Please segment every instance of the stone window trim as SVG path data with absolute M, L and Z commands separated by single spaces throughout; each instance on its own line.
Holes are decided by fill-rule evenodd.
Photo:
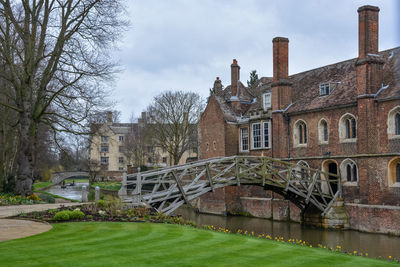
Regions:
M 240 152 L 248 152 L 249 150 L 249 129 L 247 127 L 243 127 L 239 129 L 240 133 L 239 132 L 240 143 L 239 141 L 240 148 Z
M 209 143 L 207 141 L 206 146 L 206 151 L 209 151 Z
M 400 157 L 395 157 L 391 159 L 388 164 L 388 183 L 389 187 L 400 187 Z
M 217 150 L 216 142 L 214 139 L 213 144 L 213 149 L 214 151 Z
M 264 111 L 266 111 L 272 107 L 271 100 L 272 96 L 271 92 L 267 92 L 263 94 L 263 107 Z
M 400 139 L 400 106 L 396 106 L 388 112 L 387 125 L 387 129 L 388 139 Z
M 359 176 L 358 166 L 356 162 L 350 158 L 346 158 L 348 159 L 343 160 L 340 165 L 340 170 L 342 181 L 343 186 L 358 186 Z
M 327 121 L 325 118 L 321 118 L 318 123 L 318 140 L 320 145 L 328 144 L 329 142 L 329 126 Z
M 308 141 L 308 129 L 307 124 L 303 119 L 299 119 L 294 123 L 293 130 L 293 144 L 295 148 L 307 147 Z
M 339 120 L 339 128 L 338 126 L 339 134 L 339 142 L 342 143 L 353 143 L 357 142 L 357 117 L 350 113 L 344 113 Z

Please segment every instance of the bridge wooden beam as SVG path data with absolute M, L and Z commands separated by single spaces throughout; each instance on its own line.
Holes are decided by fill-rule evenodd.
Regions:
M 181 182 L 176 175 L 174 171 L 172 171 L 172 176 L 175 180 L 177 184 L 179 191 L 180 191 L 185 202 L 185 203 L 190 205 L 189 201 L 187 199 L 186 194 L 183 187 L 182 188 Z
M 206 175 L 208 179 L 212 192 L 214 192 L 214 187 L 213 182 L 211 176 L 210 168 L 209 164 L 206 164 Z

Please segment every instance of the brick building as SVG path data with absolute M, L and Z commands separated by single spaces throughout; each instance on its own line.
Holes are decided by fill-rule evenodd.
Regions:
M 240 67 L 235 59 L 231 66 L 231 84 L 222 90 L 221 80 L 217 78 L 214 84 L 215 93 L 211 96 L 199 123 L 200 158 L 236 155 L 262 155 L 280 159 L 341 175 L 343 187 L 343 196 L 350 221 L 350 228 L 367 231 L 400 234 L 400 128 L 400 47 L 382 51 L 378 51 L 378 21 L 379 7 L 363 6 L 358 9 L 359 19 L 359 54 L 357 58 L 325 66 L 293 75 L 288 75 L 288 38 L 279 37 L 273 38 L 273 77 L 262 77 L 256 89 L 246 88 L 240 81 Z M 255 186 L 242 186 L 238 187 L 227 187 L 201 197 L 199 207 L 201 211 L 216 213 L 248 213 L 254 216 L 284 220 L 301 221 L 301 211 L 295 206 L 274 193 Z

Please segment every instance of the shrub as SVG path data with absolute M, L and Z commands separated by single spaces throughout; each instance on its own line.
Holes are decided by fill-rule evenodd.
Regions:
M 61 211 L 56 213 L 53 218 L 54 220 L 59 221 L 66 221 L 70 219 L 70 217 L 71 211 L 67 210 L 63 211 Z
M 75 220 L 75 219 L 79 220 L 84 218 L 85 214 L 81 211 L 76 209 L 76 210 L 70 212 L 69 217 L 70 219 Z
M 27 200 L 38 201 L 40 201 L 41 200 L 36 193 L 33 193 L 33 194 L 26 197 Z
M 100 209 L 105 209 L 107 205 L 107 201 L 103 200 L 98 200 L 97 205 Z
M 53 196 L 45 194 L 40 194 L 39 196 L 44 202 L 51 203 L 55 203 L 55 198 Z

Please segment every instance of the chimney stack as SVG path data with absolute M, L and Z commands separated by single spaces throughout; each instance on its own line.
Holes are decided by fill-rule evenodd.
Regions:
M 378 39 L 379 17 L 379 13 L 380 9 L 378 7 L 366 5 L 358 8 L 359 18 L 359 59 L 364 59 L 370 54 L 374 54 L 374 55 L 378 53 Z
M 233 59 L 233 63 L 231 65 L 231 86 L 232 94 L 231 96 L 233 97 L 238 95 L 238 82 L 240 79 L 240 67 L 237 63 L 237 59 Z
M 222 83 L 219 77 L 216 77 L 216 80 L 215 80 L 213 88 L 214 88 L 214 92 L 217 94 L 221 92 L 222 92 Z
M 288 38 L 280 37 L 275 37 L 272 42 L 273 42 L 273 81 L 274 83 L 278 82 L 282 80 L 287 80 L 288 78 L 288 45 L 289 41 Z

